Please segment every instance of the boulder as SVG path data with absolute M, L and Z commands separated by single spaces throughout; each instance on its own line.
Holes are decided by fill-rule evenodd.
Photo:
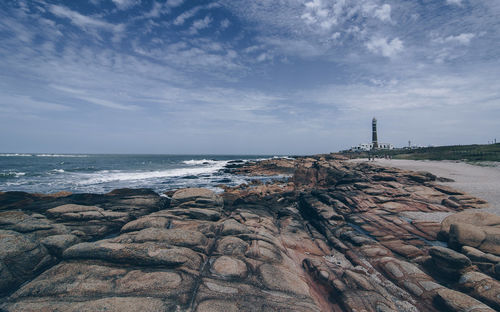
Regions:
M 500 256 L 500 228 L 491 226 L 477 226 L 470 224 L 459 224 L 452 224 L 450 228 L 449 237 L 449 245 L 454 247 L 469 246 L 476 248 L 486 253 L 490 253 L 495 255 Z
M 223 199 L 214 192 L 210 190 L 202 188 L 189 188 L 185 189 L 182 189 L 175 192 L 172 197 L 171 202 L 171 207 L 183 207 L 206 208 L 221 208 L 223 205 Z
M 222 225 L 222 232 L 221 230 L 222 235 L 235 235 L 249 233 L 251 232 L 246 226 L 237 221 L 233 219 L 229 219 L 225 221 L 224 221 Z
M 41 243 L 55 256 L 60 257 L 63 251 L 69 247 L 75 244 L 80 242 L 80 239 L 74 235 L 70 234 L 64 235 L 57 235 L 49 236 L 41 240 Z
M 46 271 L 29 283 L 22 286 L 12 297 L 19 299 L 32 297 L 61 298 L 90 298 L 109 296 L 124 296 L 132 294 L 139 297 L 144 296 L 163 297 L 178 296 L 186 293 L 192 288 L 194 281 L 191 276 L 178 272 L 173 272 L 151 268 L 135 268 L 106 264 L 94 264 L 82 262 L 63 262 Z
M 18 285 L 35 276 L 44 269 L 55 262 L 55 259 L 51 256 L 46 248 L 37 241 L 30 238 L 17 232 L 8 230 L 0 230 L 0 295 L 13 291 Z
M 170 229 L 148 228 L 132 234 L 133 236 L 133 241 L 137 243 L 150 242 L 158 242 L 164 244 L 191 248 L 203 251 L 205 251 L 208 244 L 208 240 L 206 236 L 197 231 L 182 229 Z M 124 236 L 121 240 L 118 238 L 113 241 L 127 241 L 129 236 Z
M 446 288 L 442 288 L 437 290 L 437 294 L 435 298 L 436 305 L 444 310 L 448 311 L 465 312 L 493 312 L 494 310 L 488 306 L 473 298 L 460 292 L 456 291 Z
M 414 172 L 408 173 L 407 177 L 412 180 L 417 182 L 422 183 L 431 181 L 435 181 L 437 177 L 431 173 L 423 171 L 418 171 L 420 172 Z
M 462 254 L 451 249 L 439 246 L 435 246 L 429 249 L 429 253 L 432 257 L 436 264 L 445 264 L 447 267 L 459 270 L 470 266 L 471 262 L 469 258 Z
M 487 226 L 500 227 L 500 216 L 486 212 L 482 211 L 467 210 L 465 211 L 459 212 L 451 215 L 447 217 L 442 221 L 440 230 L 439 235 L 442 240 L 447 240 L 450 229 L 451 224 L 459 224 L 457 223 L 465 224 L 469 224 L 479 226 Z
M 63 221 L 87 221 L 91 220 L 114 221 L 124 222 L 128 221 L 129 217 L 128 213 L 124 212 L 119 212 L 106 210 L 102 208 L 95 206 L 88 206 L 71 204 L 67 204 L 47 210 L 48 215 L 49 215 L 56 219 Z
M 168 218 L 160 217 L 149 216 L 145 216 L 136 220 L 129 222 L 122 227 L 121 232 L 139 231 L 148 228 L 167 228 L 171 222 Z
M 0 212 L 0 228 L 7 230 L 11 230 L 16 231 L 22 233 L 28 233 L 41 230 L 47 230 L 52 229 L 51 223 L 46 219 L 42 219 L 33 217 L 26 214 L 20 211 L 6 211 L 4 212 Z
M 148 242 L 140 244 L 134 243 L 127 244 L 123 243 L 114 243 L 103 240 L 103 241 L 88 243 L 82 243 L 72 246 L 63 252 L 63 259 L 97 259 L 115 263 L 123 263 L 141 266 L 159 266 L 176 267 L 184 265 L 193 270 L 198 269 L 201 263 L 201 256 L 193 250 L 182 247 L 164 247 L 152 242 Z
M 265 263 L 259 267 L 259 272 L 263 282 L 265 286 L 271 290 L 275 290 L 287 292 L 297 295 L 305 296 L 309 294 L 309 288 L 307 284 L 298 276 L 292 272 L 282 267 L 269 264 Z
M 489 276 L 479 272 L 471 271 L 473 272 L 468 272 L 462 275 L 459 281 L 459 285 L 469 294 L 487 304 L 495 309 L 500 310 L 500 282 Z
M 218 242 L 217 247 L 217 252 L 223 255 L 244 255 L 247 250 L 249 246 L 248 243 L 247 243 L 239 238 L 235 237 L 228 236 L 223 238 Z
M 222 256 L 217 258 L 212 265 L 212 271 L 217 274 L 223 277 L 230 278 L 242 278 L 246 277 L 247 273 L 247 268 L 246 264 L 242 261 L 238 259 L 227 256 Z
M 496 264 L 496 263 L 500 263 L 500 256 L 496 256 L 492 254 L 486 253 L 483 252 L 475 248 L 468 246 L 463 246 L 461 250 L 461 252 L 474 262 L 480 262 L 484 263 L 485 262 Z

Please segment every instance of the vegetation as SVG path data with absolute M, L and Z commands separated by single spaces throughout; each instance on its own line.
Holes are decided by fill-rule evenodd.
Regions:
M 500 161 L 500 143 L 495 144 L 480 145 L 478 144 L 470 145 L 460 145 L 446 146 L 430 147 L 411 149 L 377 150 L 369 152 L 371 156 L 380 157 L 390 156 L 395 159 L 426 160 L 461 160 L 473 162 L 478 161 Z M 342 154 L 355 158 L 367 158 L 369 154 L 368 152 L 342 152 Z

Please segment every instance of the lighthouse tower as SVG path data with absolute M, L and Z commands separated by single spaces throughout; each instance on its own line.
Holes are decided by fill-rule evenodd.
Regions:
M 378 147 L 377 130 L 377 119 L 374 117 L 372 120 L 372 139 L 373 149 L 377 149 Z

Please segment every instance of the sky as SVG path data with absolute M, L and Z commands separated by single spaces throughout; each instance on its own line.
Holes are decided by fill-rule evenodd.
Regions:
M 224 154 L 309 154 L 339 151 L 371 140 L 371 118 L 377 117 L 379 141 L 405 147 L 409 140 L 417 146 L 486 143 L 500 137 L 500 0 L 213 0 L 91 0 L 87 1 L 9 0 L 0 2 L 0 152 Z

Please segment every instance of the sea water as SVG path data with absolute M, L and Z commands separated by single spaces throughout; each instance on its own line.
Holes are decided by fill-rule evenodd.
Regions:
M 218 185 L 223 184 L 232 186 L 247 182 L 255 177 L 238 176 L 226 173 L 223 170 L 227 164 L 264 159 L 272 157 L 268 155 L 255 156 L 245 155 L 108 155 L 86 154 L 7 154 L 0 154 L 0 191 L 22 191 L 34 193 L 52 193 L 60 191 L 68 191 L 76 193 L 104 193 L 119 188 L 150 188 L 159 193 L 173 189 L 188 187 L 205 187 L 220 191 Z M 256 177 L 263 180 L 280 177 Z

